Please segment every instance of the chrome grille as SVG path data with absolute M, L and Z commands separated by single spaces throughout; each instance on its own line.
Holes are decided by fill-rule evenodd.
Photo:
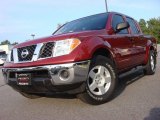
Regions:
M 41 49 L 40 53 L 39 58 L 45 58 L 52 57 L 54 45 L 54 42 L 47 42 L 49 43 L 45 43 Z
M 38 43 L 37 45 L 33 45 L 20 48 L 15 48 L 11 51 L 10 58 L 10 62 L 17 63 L 22 63 L 36 61 L 39 59 L 43 58 L 47 58 L 52 57 L 54 45 L 54 42 L 50 42 L 46 43 Z
M 36 48 L 37 45 L 31 45 L 33 46 L 29 46 L 20 48 L 17 49 L 18 58 L 19 62 L 30 61 L 31 61 L 34 54 L 34 52 Z M 23 55 L 23 53 L 24 53 L 24 54 Z M 25 54 L 26 54 L 26 55 L 25 56 Z

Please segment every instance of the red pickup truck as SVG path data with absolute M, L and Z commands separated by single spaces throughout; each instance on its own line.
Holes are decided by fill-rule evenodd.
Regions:
M 15 46 L 11 51 L 5 64 L 2 70 L 6 83 L 26 97 L 31 98 L 35 98 L 40 96 L 44 96 L 48 94 L 75 94 L 84 101 L 85 101 L 91 104 L 101 104 L 110 100 L 116 88 L 119 74 L 130 70 L 138 66 L 143 66 L 144 72 L 145 74 L 150 75 L 154 74 L 156 69 L 157 47 L 156 39 L 151 36 L 143 34 L 137 22 L 131 17 L 115 12 L 108 12 L 87 17 L 72 21 L 64 25 L 54 32 L 52 36 L 47 37 L 25 42 Z

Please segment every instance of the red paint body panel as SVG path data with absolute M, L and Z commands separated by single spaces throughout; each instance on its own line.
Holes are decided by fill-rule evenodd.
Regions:
M 150 47 L 153 46 L 156 51 L 156 40 L 152 37 L 143 35 L 139 26 L 138 23 L 136 23 L 141 33 L 137 35 L 133 35 L 131 30 L 132 29 L 128 28 L 129 34 L 116 34 L 113 29 L 112 26 L 112 19 L 115 14 L 119 14 L 119 13 L 110 12 L 108 17 L 106 27 L 106 29 L 102 30 L 87 31 L 72 33 L 65 34 L 47 37 L 25 42 L 14 47 L 18 48 L 44 42 L 54 41 L 66 39 L 71 38 L 77 38 L 81 40 L 81 44 L 73 51 L 68 55 L 61 56 L 52 58 L 42 59 L 37 61 L 24 63 L 5 63 L 4 67 L 7 68 L 18 68 L 27 67 L 40 66 L 47 65 L 60 64 L 74 62 L 82 61 L 92 59 L 93 55 L 97 49 L 104 48 L 110 52 L 114 60 L 118 70 L 121 71 L 125 69 L 128 69 L 138 65 L 145 64 L 147 63 L 148 59 L 148 55 Z M 119 15 L 122 15 L 125 21 L 126 20 L 126 16 L 122 14 Z

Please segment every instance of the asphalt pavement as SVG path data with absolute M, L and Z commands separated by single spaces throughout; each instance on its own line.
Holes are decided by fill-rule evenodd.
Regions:
M 7 85 L 5 85 L 3 81 L 2 75 L 0 72 L 0 120 L 160 120 L 160 73 L 159 75 L 160 67 L 160 54 L 159 52 L 157 68 L 155 75 L 149 76 L 144 76 L 142 70 L 133 71 L 127 74 L 122 76 L 120 79 L 119 85 L 114 95 L 114 99 L 107 103 L 97 106 L 89 105 L 80 101 L 79 99 L 75 98 L 66 97 L 62 98 L 52 98 L 54 97 L 47 98 L 29 99 L 25 98 L 11 88 Z

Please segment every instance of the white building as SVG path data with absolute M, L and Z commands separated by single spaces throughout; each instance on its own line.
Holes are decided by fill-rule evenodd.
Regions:
M 3 65 L 6 60 L 7 56 L 7 55 L 12 48 L 14 46 L 10 45 L 0 45 L 0 65 Z
M 4 52 L 4 50 L 7 55 L 11 49 L 12 49 L 13 45 L 0 45 L 0 52 Z

